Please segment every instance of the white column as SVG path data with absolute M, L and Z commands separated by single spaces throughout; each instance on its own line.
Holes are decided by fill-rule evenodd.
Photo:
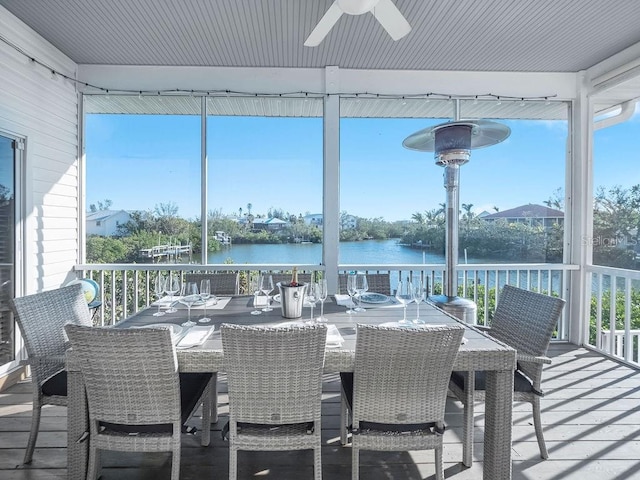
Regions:
M 208 194 L 208 172 L 207 149 L 207 110 L 206 106 L 207 101 L 207 97 L 201 96 L 201 218 L 201 257 L 200 264 L 208 264 L 208 220 L 207 216 Z
M 340 178 L 340 100 L 338 95 L 334 94 L 339 92 L 339 74 L 338 67 L 327 67 L 325 73 L 325 92 L 324 107 L 323 140 L 324 157 L 323 166 L 323 255 L 322 262 L 325 267 L 325 276 L 327 280 L 329 293 L 336 293 L 338 288 L 338 267 L 340 216 L 340 190 L 339 186 Z
M 592 246 L 591 242 L 593 222 L 593 160 L 592 155 L 593 133 L 593 106 L 587 94 L 586 76 L 582 71 L 577 77 L 577 94 L 572 106 L 571 117 L 571 143 L 568 158 L 566 186 L 566 209 L 565 225 L 566 235 L 565 262 L 579 265 L 580 269 L 570 273 L 565 292 L 568 303 L 566 307 L 569 320 L 569 341 L 579 345 L 585 342 L 589 324 L 591 287 L 590 275 L 585 272 L 585 267 L 592 264 Z

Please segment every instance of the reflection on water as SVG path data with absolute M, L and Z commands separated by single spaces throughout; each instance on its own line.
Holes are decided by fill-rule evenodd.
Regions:
M 236 244 L 217 252 L 209 254 L 207 263 L 220 264 L 230 260 L 235 264 L 263 264 L 267 263 L 282 264 L 320 264 L 322 259 L 322 244 L 304 244 Z M 444 254 L 440 255 L 400 245 L 397 239 L 388 240 L 372 240 L 356 242 L 340 242 L 339 247 L 339 264 L 444 264 Z M 485 259 L 476 259 L 469 257 L 467 263 L 483 263 L 491 260 Z M 464 258 L 460 258 L 460 262 L 464 263 Z M 502 262 L 491 261 L 493 264 Z

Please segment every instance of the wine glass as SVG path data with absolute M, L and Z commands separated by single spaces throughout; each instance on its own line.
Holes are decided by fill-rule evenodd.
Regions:
M 188 318 L 187 322 L 183 323 L 181 326 L 190 327 L 196 324 L 191 321 L 191 308 L 196 302 L 200 300 L 200 296 L 198 291 L 198 287 L 196 282 L 185 282 L 182 287 L 181 296 L 180 302 L 186 305 L 188 310 Z
M 414 280 L 413 284 L 414 300 L 417 305 L 417 312 L 416 317 L 412 322 L 416 324 L 421 324 L 425 323 L 420 317 L 420 305 L 425 299 L 425 289 L 422 281 L 419 277 L 418 279 Z
M 264 293 L 267 297 L 267 303 L 266 307 L 261 310 L 264 312 L 269 312 L 273 310 L 270 305 L 270 301 L 271 299 L 269 295 L 273 291 L 274 287 L 272 275 L 266 274 L 261 276 L 260 283 L 260 291 Z
M 406 314 L 407 306 L 410 303 L 414 300 L 414 295 L 413 286 L 407 277 L 407 281 L 399 281 L 395 295 L 396 300 L 403 305 L 403 319 L 397 323 L 402 324 L 410 324 L 411 322 L 407 320 Z
M 317 319 L 318 322 L 325 322 L 328 320 L 324 316 L 323 311 L 324 303 L 328 295 L 327 279 L 323 278 L 318 281 L 316 285 L 317 285 L 317 292 L 321 305 L 321 310 L 320 315 Z
M 349 309 L 345 312 L 348 314 L 353 314 L 356 312 L 353 308 L 354 303 L 353 302 L 353 296 L 357 293 L 356 284 L 356 274 L 350 274 L 347 278 L 347 292 L 350 298 L 350 302 Z
M 200 297 L 204 303 L 204 316 L 198 320 L 201 323 L 207 323 L 212 320 L 207 315 L 207 303 L 211 296 L 211 292 L 210 281 L 209 279 L 202 279 L 200 283 Z
M 356 291 L 358 295 L 358 306 L 354 310 L 357 312 L 363 312 L 367 310 L 362 307 L 362 296 L 368 289 L 368 284 L 366 275 L 362 273 L 358 273 L 355 277 L 355 285 Z
M 318 300 L 318 284 L 314 282 L 309 282 L 307 285 L 306 297 L 305 300 L 310 306 L 310 319 L 309 323 L 313 323 L 313 311 L 316 304 Z
M 165 284 L 165 291 L 170 297 L 170 305 L 166 312 L 169 313 L 174 313 L 178 311 L 173 304 L 173 298 L 177 293 L 181 291 L 181 282 L 179 274 L 170 272 L 169 276 Z
M 160 310 L 160 300 L 165 290 L 165 280 L 163 276 L 159 272 L 154 281 L 154 292 L 158 299 L 157 306 L 158 306 L 157 311 L 152 316 L 162 316 L 166 313 Z
M 257 274 L 251 277 L 249 284 L 249 291 L 253 294 L 254 298 L 253 302 L 254 308 L 251 312 L 252 315 L 259 315 L 263 312 L 257 308 L 257 302 L 258 296 L 261 291 L 260 287 L 261 275 Z

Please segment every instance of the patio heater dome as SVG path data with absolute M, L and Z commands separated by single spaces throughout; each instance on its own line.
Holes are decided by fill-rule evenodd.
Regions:
M 446 228 L 445 273 L 442 295 L 431 295 L 428 300 L 466 323 L 475 323 L 477 308 L 474 302 L 457 296 L 457 280 L 456 267 L 458 263 L 459 177 L 459 167 L 469 162 L 471 150 L 496 144 L 506 139 L 510 133 L 510 127 L 487 120 L 466 120 L 445 123 L 418 131 L 406 138 L 402 143 L 405 148 L 420 151 L 434 151 L 436 164 L 445 168 L 444 177 L 444 185 L 447 192 L 446 205 Z
M 470 150 L 494 145 L 503 141 L 510 135 L 510 127 L 496 122 L 485 120 L 465 120 L 444 123 L 421 130 L 407 137 L 403 142 L 403 146 L 408 149 L 420 151 L 435 151 L 436 164 L 444 166 L 449 158 L 461 164 L 467 163 L 470 157 Z

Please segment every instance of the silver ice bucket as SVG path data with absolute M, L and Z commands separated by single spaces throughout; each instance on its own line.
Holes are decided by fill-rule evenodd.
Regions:
M 302 315 L 302 310 L 305 296 L 306 284 L 300 284 L 297 286 L 291 286 L 278 282 L 277 286 L 279 287 L 282 316 L 285 318 L 300 318 Z

